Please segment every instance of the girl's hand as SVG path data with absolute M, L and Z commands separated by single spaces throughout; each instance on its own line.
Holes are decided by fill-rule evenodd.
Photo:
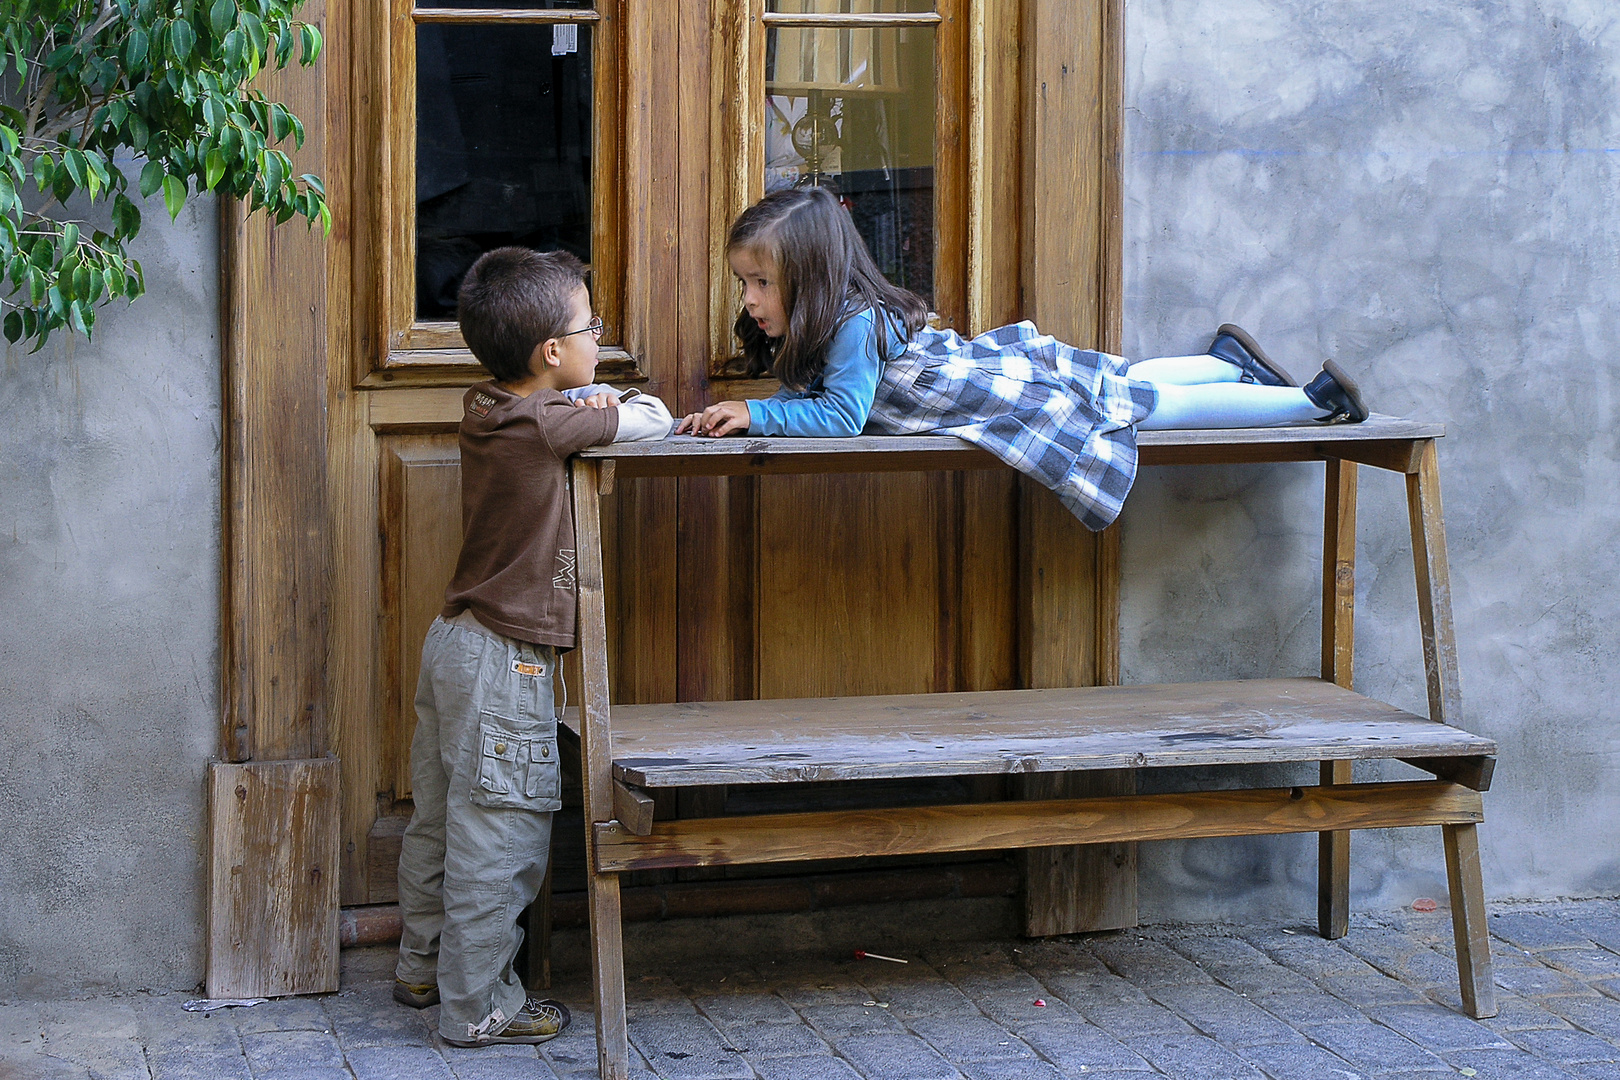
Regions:
M 718 437 L 734 434 L 745 434 L 750 422 L 748 406 L 743 401 L 724 401 L 708 407 L 700 413 L 689 414 L 680 421 L 675 430 L 675 434 L 690 434 Z
M 618 406 L 618 399 L 614 396 L 604 392 L 581 399 L 575 399 L 573 403 L 576 407 L 591 407 L 599 409 Z

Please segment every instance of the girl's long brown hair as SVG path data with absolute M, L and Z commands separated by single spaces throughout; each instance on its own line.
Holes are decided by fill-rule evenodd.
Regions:
M 731 228 L 726 250 L 747 249 L 773 263 L 788 326 L 781 339 L 770 339 L 745 310 L 740 312 L 733 330 L 741 341 L 749 375 L 774 374 L 784 385 L 799 392 L 807 389 L 824 370 L 827 350 L 839 327 L 851 316 L 868 307 L 874 310 L 874 340 L 882 356 L 888 313 L 902 326 L 907 341 L 925 325 L 927 305 L 914 293 L 889 283 L 878 269 L 846 209 L 833 194 L 818 186 L 773 191 L 741 214 Z

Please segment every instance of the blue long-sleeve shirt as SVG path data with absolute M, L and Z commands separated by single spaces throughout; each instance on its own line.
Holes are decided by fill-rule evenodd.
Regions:
M 849 317 L 835 334 L 827 350 L 826 365 L 820 377 L 801 393 L 784 387 L 769 399 L 748 401 L 750 436 L 843 437 L 858 435 L 866 423 L 887 353 L 892 353 L 896 336 L 893 320 L 888 319 L 881 349 L 874 341 L 874 311 L 869 307 Z

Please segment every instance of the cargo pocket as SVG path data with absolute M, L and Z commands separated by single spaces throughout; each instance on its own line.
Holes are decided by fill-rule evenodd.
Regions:
M 560 781 L 555 722 L 550 721 L 526 727 L 520 732 L 513 731 L 511 722 L 487 713 L 481 717 L 478 777 L 471 795 L 473 804 L 490 808 L 507 808 L 546 812 L 560 809 Z

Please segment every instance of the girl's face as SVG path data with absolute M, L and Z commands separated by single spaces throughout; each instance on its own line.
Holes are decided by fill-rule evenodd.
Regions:
M 784 308 L 775 265 L 756 251 L 748 248 L 737 248 L 727 253 L 730 266 L 743 285 L 743 301 L 745 309 L 769 338 L 781 338 L 786 332 L 788 323 L 787 314 Z

